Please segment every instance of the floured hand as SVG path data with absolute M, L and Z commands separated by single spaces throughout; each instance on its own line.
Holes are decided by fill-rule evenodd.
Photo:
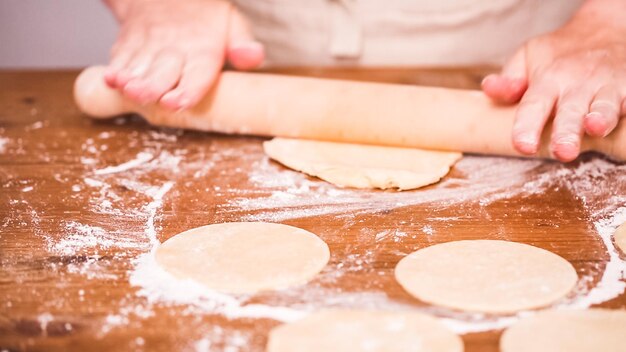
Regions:
M 108 85 L 121 91 L 127 97 L 141 104 L 159 103 L 165 107 L 174 110 L 192 107 L 205 95 L 219 74 L 226 60 L 236 69 L 251 69 L 260 65 L 264 57 L 263 45 L 253 39 L 245 19 L 229 2 L 218 0 L 159 0 L 155 1 L 139 0 L 106 0 L 121 24 L 120 32 L 111 52 L 111 60 L 105 75 L 105 80 Z
M 513 130 L 513 142 L 517 150 L 528 155 L 535 154 L 539 147 L 541 132 L 554 111 L 554 118 L 551 136 L 550 149 L 554 156 L 561 161 L 571 161 L 580 154 L 581 139 L 584 133 L 594 137 L 603 137 L 609 134 L 617 125 L 621 115 L 626 113 L 626 30 L 626 26 L 622 20 L 626 13 L 626 3 L 620 0 L 591 0 L 586 3 L 566 26 L 552 33 L 530 40 L 505 66 L 501 74 L 487 76 L 483 82 L 483 90 L 488 96 L 501 103 L 519 103 Z

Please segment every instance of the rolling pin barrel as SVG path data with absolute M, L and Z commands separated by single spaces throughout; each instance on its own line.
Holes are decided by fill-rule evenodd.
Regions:
M 142 106 L 125 99 L 121 94 L 104 83 L 102 67 L 91 67 L 82 72 L 76 81 L 74 94 L 77 105 L 85 113 L 94 117 L 106 118 L 126 113 L 138 113 L 154 124 L 222 133 L 285 137 L 456 151 L 500 155 L 519 155 L 512 146 L 510 135 L 513 124 L 515 107 L 495 106 L 481 92 L 475 91 L 375 83 L 369 83 L 249 73 L 225 72 L 204 99 L 192 109 L 173 112 L 154 104 Z M 626 128 L 622 122 L 611 135 L 601 139 L 585 137 L 581 149 L 598 151 L 618 160 L 626 160 Z M 538 156 L 551 157 L 546 147 L 550 128 L 546 128 Z

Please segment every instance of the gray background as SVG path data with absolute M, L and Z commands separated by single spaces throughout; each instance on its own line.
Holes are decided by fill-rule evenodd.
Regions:
M 114 41 L 117 30 L 115 19 L 101 0 L 0 0 L 0 68 L 65 68 L 80 67 L 107 62 L 109 49 Z

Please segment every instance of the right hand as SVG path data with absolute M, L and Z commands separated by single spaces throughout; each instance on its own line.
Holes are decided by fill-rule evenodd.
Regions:
M 142 0 L 106 0 L 120 21 L 121 28 L 117 40 L 112 49 L 110 62 L 105 73 L 105 81 L 111 87 L 119 90 L 128 98 L 141 104 L 158 103 L 167 108 L 174 110 L 190 108 L 197 104 L 208 91 L 218 77 L 226 60 L 236 69 L 245 70 L 258 67 L 264 59 L 264 50 L 262 44 L 254 40 L 245 19 L 230 3 L 222 0 L 187 0 L 183 1 L 171 0 L 150 1 Z

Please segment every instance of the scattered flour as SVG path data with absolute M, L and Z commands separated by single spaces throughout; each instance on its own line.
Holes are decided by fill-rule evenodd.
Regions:
M 518 195 L 538 194 L 555 185 L 567 188 L 580 199 L 606 248 L 609 259 L 597 285 L 557 307 L 565 309 L 578 309 L 609 300 L 624 292 L 626 264 L 618 255 L 611 241 L 612 230 L 626 220 L 626 176 L 613 186 L 607 183 L 607 174 L 626 172 L 625 165 L 616 165 L 600 158 L 593 158 L 574 167 L 562 167 L 558 164 L 525 159 L 467 156 L 455 166 L 454 176 L 446 178 L 438 184 L 415 192 L 389 192 L 342 189 L 281 168 L 262 155 L 260 145 L 244 145 L 240 148 L 207 147 L 208 151 L 197 151 L 195 160 L 184 150 L 163 149 L 161 145 L 178 142 L 175 134 L 150 131 L 145 147 L 130 160 L 111 166 L 96 169 L 102 149 L 97 141 L 108 141 L 112 134 L 107 132 L 85 142 L 82 149 L 93 157 L 83 155 L 84 179 L 67 187 L 90 193 L 88 206 L 93 213 L 123 222 L 131 220 L 142 224 L 135 231 L 115 224 L 88 223 L 70 219 L 62 224 L 64 236 L 49 244 L 49 250 L 62 256 L 84 252 L 88 254 L 86 262 L 71 264 L 67 270 L 88 277 L 107 278 L 105 265 L 99 259 L 100 251 L 110 249 L 139 253 L 129 274 L 130 283 L 139 288 L 137 294 L 145 298 L 145 305 L 130 305 L 107 317 L 101 333 L 105 335 L 112 329 L 128 324 L 130 316 L 146 317 L 153 313 L 153 306 L 167 304 L 188 306 L 194 314 L 218 314 L 231 318 L 268 318 L 286 322 L 296 320 L 321 307 L 361 307 L 396 310 L 419 310 L 439 315 L 458 334 L 504 328 L 532 311 L 504 317 L 463 314 L 431 307 L 420 307 L 395 301 L 382 290 L 373 288 L 357 292 L 345 292 L 332 288 L 334 283 L 365 271 L 382 276 L 389 274 L 373 268 L 378 254 L 374 247 L 359 254 L 349 253 L 328 266 L 315 283 L 303 287 L 278 292 L 274 298 L 258 302 L 251 297 L 220 294 L 193 282 L 174 278 L 158 266 L 154 260 L 154 250 L 159 243 L 156 222 L 168 194 L 184 185 L 179 180 L 203 180 L 218 164 L 239 158 L 248 167 L 229 170 L 221 167 L 219 177 L 242 176 L 254 187 L 239 188 L 211 186 L 211 190 L 225 200 L 215 210 L 222 216 L 239 220 L 274 222 L 321 215 L 333 215 L 346 221 L 346 226 L 350 227 L 355 216 L 422 204 L 435 203 L 445 207 L 470 201 L 483 206 Z M 418 223 L 422 230 L 410 233 L 397 229 L 364 234 L 371 240 L 362 246 L 379 243 L 399 243 L 412 236 L 436 236 L 435 223 L 458 221 L 458 217 L 431 217 Z M 221 350 L 236 351 L 245 349 L 250 337 L 223 330 L 216 326 L 190 347 L 198 351 L 207 351 L 219 344 Z M 598 192 L 599 187 L 612 187 L 608 192 Z M 128 207 L 127 199 L 132 196 L 134 207 Z M 121 194 L 120 187 L 131 193 Z M 4 142 L 0 138 L 0 152 Z M 107 279 L 120 279 L 114 275 Z
M 139 166 L 153 159 L 154 155 L 148 152 L 143 152 L 143 151 L 137 154 L 136 158 L 115 166 L 111 166 L 100 169 L 94 170 L 94 175 L 104 175 L 123 172 L 130 170 Z
M 249 298 L 245 296 L 234 296 L 208 290 L 205 286 L 190 280 L 181 280 L 174 277 L 161 268 L 154 260 L 154 250 L 141 256 L 135 262 L 135 269 L 132 273 L 130 279 L 131 284 L 143 288 L 137 293 L 144 296 L 152 303 L 165 302 L 177 304 L 190 304 L 205 312 L 222 314 L 230 318 L 269 318 L 287 322 L 303 317 L 304 312 L 286 307 L 271 306 L 260 304 L 243 304 Z
M 612 240 L 612 236 L 618 226 L 626 221 L 626 181 L 626 164 L 616 165 L 602 159 L 596 159 L 590 162 L 583 163 L 577 168 L 568 170 L 569 173 L 562 178 L 562 183 L 566 187 L 582 201 L 595 228 L 607 251 L 609 257 L 600 280 L 590 291 L 580 297 L 572 306 L 576 308 L 582 308 L 607 301 L 625 292 L 626 288 L 626 262 L 619 257 L 619 253 Z
M 422 227 L 422 231 L 427 235 L 430 236 L 434 234 L 435 232 L 435 230 L 430 225 L 426 225 Z
M 303 174 L 278 168 L 264 156 L 261 161 L 254 162 L 248 179 L 259 189 L 269 191 L 268 196 L 259 196 L 255 194 L 244 193 L 234 198 L 226 206 L 222 206 L 223 211 L 254 212 L 256 214 L 243 216 L 243 220 L 280 222 L 288 219 L 333 214 L 355 213 L 359 214 L 377 212 L 381 210 L 436 202 L 444 207 L 470 201 L 479 202 L 483 205 L 521 193 L 530 194 L 541 192 L 548 183 L 549 179 L 530 187 L 525 184 L 531 181 L 527 173 L 541 165 L 542 161 L 510 158 L 484 157 L 465 157 L 454 168 L 466 178 L 446 178 L 440 183 L 422 190 L 411 192 L 377 192 L 337 188 L 328 184 L 312 181 Z
M 154 199 L 150 203 L 146 205 L 145 209 L 148 215 L 148 217 L 146 225 L 145 234 L 148 238 L 152 246 L 158 246 L 160 243 L 158 239 L 154 223 L 156 215 L 158 210 L 161 206 L 163 202 L 163 198 L 167 192 L 169 192 L 174 185 L 174 182 L 170 181 L 164 184 L 156 190 L 150 189 L 148 193 Z
M 107 231 L 101 227 L 88 225 L 73 221 L 68 221 L 65 226 L 65 231 L 67 235 L 57 242 L 51 245 L 50 250 L 61 255 L 71 255 L 79 253 L 87 249 L 107 249 L 111 248 L 126 249 L 132 249 L 137 248 L 138 244 L 133 237 L 125 236 L 123 231 Z
M 531 177 L 528 172 L 542 166 L 540 161 L 481 157 L 467 157 L 457 167 L 468 179 L 449 178 L 429 189 L 411 193 L 383 192 L 365 192 L 347 189 L 338 189 L 323 183 L 315 182 L 302 175 L 283 170 L 277 171 L 263 159 L 254 165 L 249 178 L 260 190 L 269 190 L 268 195 L 243 194 L 233 199 L 228 206 L 233 209 L 246 211 L 267 209 L 268 213 L 247 217 L 246 220 L 268 220 L 273 221 L 324 214 L 337 214 L 376 211 L 382 209 L 433 202 L 453 204 L 463 201 L 475 201 L 482 205 L 519 194 L 537 194 L 555 183 L 566 187 L 583 200 L 590 197 L 584 192 L 590 179 L 596 184 L 588 190 L 597 190 L 597 179 L 611 170 L 621 167 L 598 158 L 583 162 L 578 167 L 567 169 L 555 164 Z M 141 294 L 154 302 L 168 302 L 195 306 L 202 311 L 222 314 L 228 317 L 269 317 L 282 321 L 290 321 L 307 314 L 313 309 L 335 305 L 358 307 L 374 306 L 381 309 L 418 309 L 410 305 L 399 304 L 386 297 L 376 298 L 377 292 L 362 291 L 357 294 L 319 290 L 307 287 L 307 292 L 298 291 L 297 295 L 305 301 L 289 306 L 249 305 L 235 297 L 221 295 L 193 283 L 176 281 L 171 277 L 165 277 L 150 255 L 146 254 L 139 259 L 130 281 L 142 288 Z M 581 309 L 613 298 L 624 292 L 624 261 L 620 260 L 610 242 L 611 232 L 624 220 L 626 208 L 620 208 L 616 213 L 593 217 L 597 210 L 589 209 L 591 218 L 609 253 L 613 252 L 599 283 L 586 294 L 578 295 L 557 307 L 564 309 Z M 443 317 L 445 323 L 460 334 L 504 328 L 532 312 L 521 312 L 513 316 L 495 317 L 478 314 L 462 314 L 434 308 L 422 309 Z M 366 251 L 365 255 L 348 255 L 322 275 L 334 281 L 346 273 L 364 271 L 374 262 L 375 253 Z M 398 243 L 411 234 L 398 230 L 386 230 L 373 235 L 375 243 L 388 239 Z M 427 224 L 422 227 L 422 232 L 429 236 L 436 235 L 433 227 Z M 595 204 L 606 210 L 607 201 Z M 621 200 L 609 199 L 609 207 Z M 432 221 L 454 221 L 454 218 L 438 219 Z M 285 299 L 291 293 L 283 292 Z M 171 291 L 172 287 L 185 288 Z
M 4 153 L 6 151 L 6 147 L 9 143 L 9 139 L 5 137 L 0 137 L 0 153 Z
M 617 210 L 607 218 L 602 218 L 595 221 L 594 225 L 607 250 L 609 257 L 600 281 L 586 294 L 580 297 L 574 302 L 568 305 L 573 308 L 584 308 L 610 300 L 625 292 L 626 288 L 626 261 L 620 258 L 617 250 L 612 240 L 612 236 L 616 229 L 622 224 L 626 222 L 626 205 Z

